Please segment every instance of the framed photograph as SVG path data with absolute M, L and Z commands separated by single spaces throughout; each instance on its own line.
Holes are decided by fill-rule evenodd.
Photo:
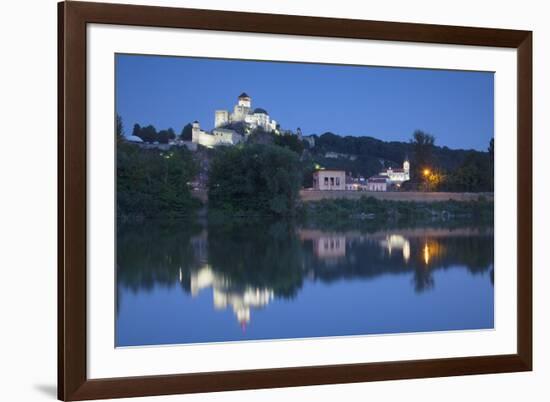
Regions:
M 59 2 L 59 233 L 58 396 L 62 401 L 523 371 L 532 370 L 532 32 L 526 31 L 80 2 Z

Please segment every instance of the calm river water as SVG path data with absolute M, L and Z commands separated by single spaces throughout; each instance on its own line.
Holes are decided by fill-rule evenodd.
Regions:
M 448 228 L 434 227 L 347 229 L 330 230 L 278 222 L 249 222 L 236 220 L 217 224 L 157 221 L 136 225 L 119 224 L 117 236 L 117 285 L 116 346 L 128 346 L 332 336 L 494 328 L 493 255 L 493 229 L 468 226 Z

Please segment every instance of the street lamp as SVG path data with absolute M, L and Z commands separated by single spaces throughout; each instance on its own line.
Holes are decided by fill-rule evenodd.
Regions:
M 423 174 L 426 178 L 427 177 L 429 176 L 431 172 L 430 170 L 426 168 L 426 169 L 423 170 Z

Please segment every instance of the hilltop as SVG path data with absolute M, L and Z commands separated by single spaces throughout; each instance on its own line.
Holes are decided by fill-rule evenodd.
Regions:
M 390 167 L 394 168 L 401 167 L 404 159 L 408 157 L 414 166 L 415 162 L 415 144 L 410 142 L 385 141 L 369 136 L 341 136 L 331 132 L 327 132 L 321 135 L 312 135 L 314 146 L 306 147 L 306 157 L 324 168 L 341 169 L 356 176 L 369 177 L 376 174 L 381 170 Z M 489 160 L 489 152 L 483 152 L 474 150 L 452 149 L 445 146 L 432 145 L 431 150 L 432 164 L 445 172 L 451 172 L 460 168 L 469 159 Z

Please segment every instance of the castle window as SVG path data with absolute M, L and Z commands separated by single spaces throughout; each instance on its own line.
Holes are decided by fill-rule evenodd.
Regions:
M 336 185 L 339 186 L 340 184 L 340 179 L 338 176 L 336 179 Z
M 325 177 L 324 179 L 324 183 L 327 187 L 329 182 L 329 181 L 328 177 Z
M 332 177 L 331 176 L 330 181 L 331 186 L 334 186 L 334 177 Z

